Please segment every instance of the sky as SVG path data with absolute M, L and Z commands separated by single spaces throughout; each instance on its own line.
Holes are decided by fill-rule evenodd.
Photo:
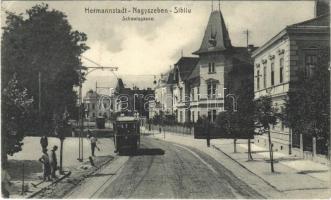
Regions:
M 151 87 L 154 76 L 167 71 L 180 57 L 182 52 L 184 56 L 193 56 L 191 53 L 197 50 L 200 46 L 211 10 L 212 1 L 93 1 L 49 1 L 49 8 L 62 11 L 66 14 L 69 22 L 75 30 L 86 33 L 88 37 L 87 45 L 91 48 L 82 55 L 104 66 L 118 66 L 117 76 L 122 77 L 127 86 Z M 314 17 L 314 1 L 221 1 L 220 6 L 230 37 L 233 46 L 246 46 L 246 36 L 243 32 L 248 29 L 250 33 L 249 38 L 249 43 L 259 47 L 288 25 L 310 19 Z M 129 9 L 133 7 L 142 8 L 152 8 L 173 9 L 179 7 L 190 9 L 192 13 L 175 13 L 151 15 L 143 15 L 147 17 L 154 17 L 154 21 L 136 22 L 122 21 L 123 16 L 137 17 L 141 15 L 132 13 L 126 14 L 93 14 L 84 12 L 86 8 L 123 8 Z M 83 88 L 84 92 L 95 87 L 95 82 L 98 81 L 98 86 L 113 86 L 115 78 L 111 72 L 98 70 L 89 74 Z M 22 13 L 40 1 L 2 1 L 2 27 L 5 17 L 4 10 Z M 83 65 L 88 66 L 96 66 L 83 58 Z M 218 10 L 218 1 L 213 1 L 213 8 Z

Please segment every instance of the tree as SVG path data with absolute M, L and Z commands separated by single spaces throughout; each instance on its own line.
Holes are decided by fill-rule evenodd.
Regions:
M 255 110 L 254 115 L 255 127 L 261 129 L 259 130 L 263 133 L 267 133 L 268 135 L 269 151 L 271 167 L 271 172 L 274 172 L 273 157 L 273 149 L 272 151 L 273 145 L 271 140 L 270 129 L 270 124 L 274 126 L 277 122 L 277 119 L 279 116 L 276 109 L 272 106 L 272 100 L 270 96 L 262 96 L 255 100 Z
M 241 134 L 247 134 L 248 138 L 248 160 L 252 160 L 253 158 L 251 152 L 251 137 L 256 134 L 255 130 L 256 128 L 254 122 L 255 107 L 254 94 L 254 85 L 253 81 L 249 81 L 235 93 L 239 94 L 238 95 L 237 102 L 237 110 L 236 115 L 235 115 L 239 130 Z
M 319 150 L 326 153 L 329 138 L 327 137 L 329 132 L 330 106 L 330 80 L 328 66 L 330 59 L 329 48 L 319 50 L 318 54 L 316 67 L 312 70 L 311 76 L 307 76 L 304 71 L 298 71 L 297 80 L 291 81 L 291 88 L 288 93 L 288 97 L 285 101 L 285 111 L 283 116 L 283 120 L 292 130 L 292 134 L 303 134 L 312 137 L 316 137 L 318 141 L 322 141 L 322 144 L 316 146 L 322 150 Z
M 72 87 L 79 85 L 80 77 L 77 71 L 83 68 L 80 59 L 80 55 L 89 48 L 84 44 L 87 39 L 86 34 L 77 31 L 73 31 L 69 23 L 65 14 L 56 10 L 50 10 L 47 4 L 40 4 L 33 7 L 22 14 L 7 13 L 6 23 L 3 29 L 1 62 L 2 60 L 2 85 L 6 85 L 15 72 L 20 84 L 27 88 L 27 97 L 34 99 L 33 106 L 36 111 L 39 103 L 38 96 L 39 92 L 38 81 L 38 74 L 41 74 L 41 97 L 42 112 L 32 116 L 33 122 L 29 128 L 34 127 L 38 127 L 38 116 L 40 113 L 42 120 L 41 126 L 44 133 L 52 130 L 52 122 L 55 115 L 62 115 L 66 106 L 70 114 L 74 113 L 77 96 Z
M 24 137 L 25 132 L 24 132 L 29 122 L 31 111 L 31 107 L 33 100 L 28 97 L 27 93 L 27 89 L 20 87 L 17 79 L 15 73 L 12 78 L 4 88 L 1 95 L 2 103 L 2 127 L 1 133 L 2 159 L 2 163 L 6 163 L 7 159 L 7 155 L 11 155 L 22 150 L 21 147 L 23 145 L 22 141 Z

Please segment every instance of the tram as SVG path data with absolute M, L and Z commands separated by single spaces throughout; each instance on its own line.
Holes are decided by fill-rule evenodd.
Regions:
M 129 116 L 118 116 L 114 124 L 114 136 L 115 152 L 120 153 L 121 153 L 125 150 L 132 150 L 134 151 L 138 149 L 140 144 L 140 122 L 138 118 L 137 117 Z

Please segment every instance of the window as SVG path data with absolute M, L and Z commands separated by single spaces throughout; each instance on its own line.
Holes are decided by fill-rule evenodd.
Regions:
M 257 74 L 257 90 L 261 89 L 260 88 L 260 72 L 258 69 Z
M 212 113 L 213 113 L 213 117 L 212 118 L 214 119 L 212 119 L 214 123 L 216 120 L 216 110 L 213 110 Z
M 211 122 L 215 122 L 217 115 L 217 111 L 215 110 L 211 110 L 213 111 L 208 111 L 208 120 Z
M 212 122 L 212 112 L 210 111 L 208 111 L 208 118 L 209 122 Z
M 200 116 L 200 111 L 198 111 L 198 119 Z
M 208 72 L 211 73 L 215 73 L 215 64 L 216 63 L 212 62 L 208 64 Z
M 93 111 L 92 116 L 95 117 L 95 113 Z
M 313 73 L 313 72 L 315 69 L 317 62 L 317 56 L 315 55 L 306 55 L 305 58 L 305 73 L 306 77 L 310 77 Z
M 192 87 L 191 92 L 192 101 L 194 101 L 195 97 L 194 99 L 194 87 L 193 89 Z
M 274 79 L 274 62 L 272 62 L 271 65 L 271 85 L 273 86 L 275 82 Z
M 267 70 L 266 63 L 264 63 L 263 66 L 263 87 L 266 88 L 267 74 Z
M 284 58 L 280 58 L 280 80 L 279 78 L 281 84 L 282 82 L 283 84 L 284 74 Z
M 207 85 L 207 90 L 208 98 L 215 98 L 216 92 L 216 83 L 209 82 Z
M 193 110 L 192 113 L 192 122 L 195 122 L 195 115 Z
M 180 88 L 180 101 L 182 101 L 183 93 L 182 95 L 183 91 L 183 90 L 184 89 Z
M 281 130 L 284 131 L 285 125 L 282 120 L 281 122 Z M 281 112 L 283 115 L 284 111 L 284 107 L 281 107 Z
M 199 102 L 200 99 L 200 87 L 198 85 L 197 90 L 197 96 Z
M 183 122 L 183 113 L 184 112 L 180 111 L 180 122 Z
M 92 103 L 92 109 L 95 109 L 95 105 L 96 104 Z

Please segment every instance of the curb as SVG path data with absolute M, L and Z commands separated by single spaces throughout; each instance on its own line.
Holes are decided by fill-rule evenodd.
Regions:
M 47 188 L 51 186 L 56 184 L 65 178 L 71 175 L 71 171 L 68 171 L 67 173 L 60 178 L 50 184 L 45 187 L 44 187 L 30 195 L 25 198 L 32 198 L 43 191 Z
M 252 174 L 258 177 L 259 178 L 268 185 L 279 192 L 284 192 L 280 190 L 276 187 L 264 179 L 263 178 L 252 171 L 238 161 L 236 160 L 226 153 L 219 148 L 214 145 L 211 145 L 213 148 L 219 151 L 235 162 L 248 171 Z
M 71 189 L 71 190 L 66 192 L 61 198 L 65 199 L 69 197 L 68 196 L 72 195 L 72 194 L 77 187 L 78 186 L 82 184 L 84 184 L 84 183 L 86 180 L 87 179 L 92 175 L 96 174 L 96 173 L 100 172 L 100 169 L 101 171 L 103 167 L 115 160 L 116 160 L 116 157 L 112 157 L 112 159 L 110 159 L 104 162 L 100 165 L 95 167 L 95 170 L 88 173 L 84 175 L 83 174 L 84 179 L 82 179 L 78 182 L 75 184 L 77 185 L 72 188 Z
M 70 176 L 71 175 L 71 171 L 68 171 L 65 175 L 48 185 L 35 192 L 30 195 L 26 197 L 27 199 L 32 198 L 39 194 L 51 186 L 52 186 L 58 183 L 64 179 Z M 97 169 L 93 171 L 92 171 L 85 175 L 86 176 L 88 177 L 89 176 L 93 174 L 98 172 L 101 168 L 113 160 L 114 159 L 110 159 L 104 162 L 100 165 L 95 167 Z

